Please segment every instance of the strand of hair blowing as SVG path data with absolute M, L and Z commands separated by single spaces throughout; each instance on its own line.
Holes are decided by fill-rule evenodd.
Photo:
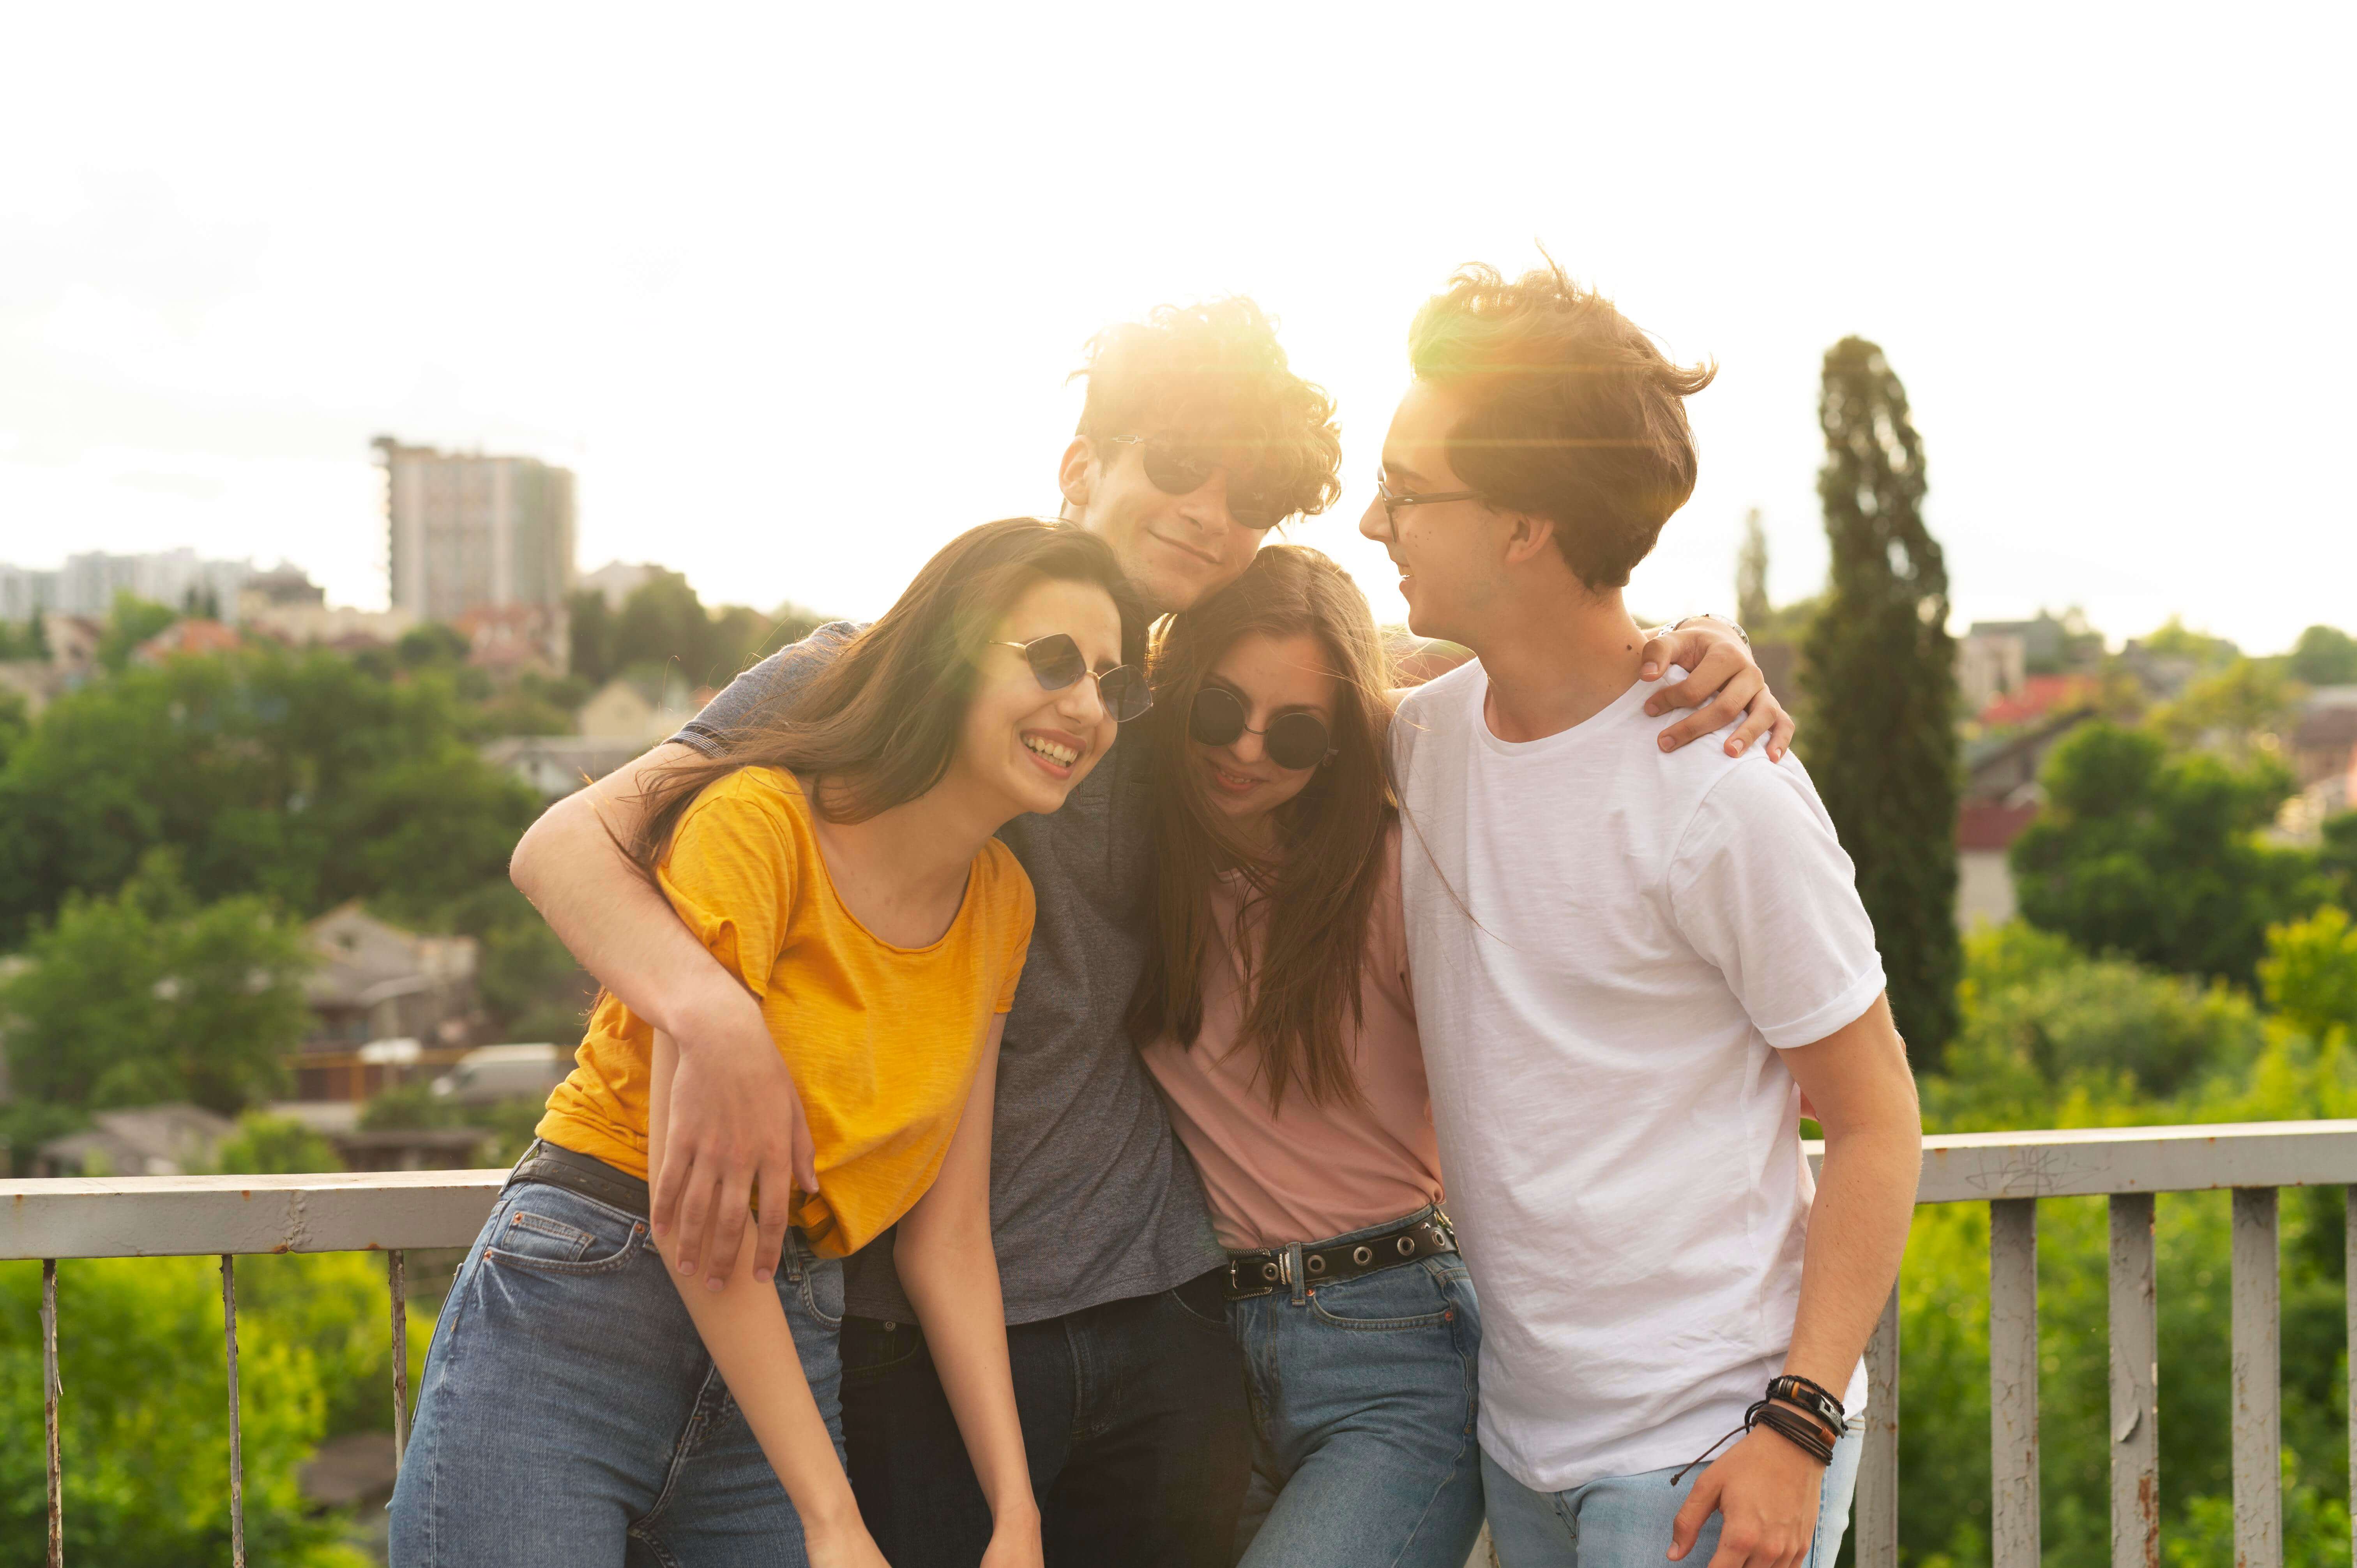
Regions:
M 1021 595 L 1041 580 L 1089 583 L 1107 590 L 1122 616 L 1125 660 L 1142 660 L 1144 617 L 1109 545 L 1072 524 L 1019 517 L 985 523 L 959 535 L 927 562 L 894 605 L 792 696 L 726 735 L 718 755 L 685 760 L 665 768 L 645 788 L 642 827 L 625 849 L 650 877 L 666 852 L 681 818 L 705 788 L 741 768 L 775 767 L 813 782 L 813 807 L 830 822 L 862 822 L 919 797 L 942 780 L 953 759 L 980 650 Z
M 1255 1051 L 1273 1114 L 1297 1084 L 1315 1105 L 1362 1102 L 1350 1043 L 1364 1015 L 1361 988 L 1369 929 L 1384 870 L 1383 840 L 1394 812 L 1386 769 L 1388 662 L 1366 598 L 1338 564 L 1312 549 L 1279 545 L 1264 548 L 1237 583 L 1172 619 L 1154 656 L 1156 705 L 1148 719 L 1154 753 L 1157 927 L 1129 1022 L 1141 1047 L 1168 1034 L 1190 1046 L 1201 1033 L 1203 970 L 1219 931 L 1213 895 L 1223 870 L 1241 869 L 1247 886 L 1227 939 L 1248 997 L 1236 1049 Z M 1200 769 L 1189 753 L 1188 715 L 1208 673 L 1237 639 L 1254 632 L 1279 638 L 1306 633 L 1317 640 L 1339 681 L 1332 760 L 1277 815 L 1280 852 L 1269 859 L 1242 842 L 1209 801 Z

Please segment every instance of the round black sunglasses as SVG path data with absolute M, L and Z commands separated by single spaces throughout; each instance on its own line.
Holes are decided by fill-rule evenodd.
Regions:
M 1265 754 L 1281 768 L 1297 771 L 1315 768 L 1334 756 L 1328 725 L 1313 714 L 1297 711 L 1281 715 L 1265 731 L 1249 730 L 1244 704 L 1236 693 L 1223 687 L 1207 686 L 1197 693 L 1189 714 L 1189 733 L 1194 740 L 1209 746 L 1227 746 L 1247 732 L 1264 736 Z

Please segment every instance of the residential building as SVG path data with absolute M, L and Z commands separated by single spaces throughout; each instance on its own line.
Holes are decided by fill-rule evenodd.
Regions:
M 1977 722 L 1988 729 L 2008 729 L 2042 721 L 2057 714 L 2093 709 L 2101 698 L 2103 684 L 2099 677 L 2083 674 L 2029 675 L 2012 689 L 1996 695 L 1976 712 Z
M 683 677 L 668 669 L 661 672 L 619 677 L 600 688 L 576 713 L 577 729 L 581 736 L 603 740 L 637 741 L 643 746 L 668 738 L 698 711 L 709 692 L 692 692 Z
M 477 945 L 469 937 L 415 935 L 372 917 L 353 901 L 310 922 L 307 940 L 322 961 L 304 983 L 315 1026 L 305 1050 L 349 1050 L 373 1042 L 412 1038 L 443 1047 L 466 1046 L 475 1020 Z
M 94 552 L 69 556 L 58 578 L 55 608 L 70 614 L 103 618 L 110 612 L 118 594 L 125 593 L 177 609 L 200 607 L 232 624 L 238 618 L 242 589 L 254 573 L 251 560 L 206 560 L 185 547 L 167 552 L 125 554 Z
M 2315 687 L 2304 697 L 2290 743 L 2291 763 L 2301 784 L 2309 785 L 2335 777 L 2357 773 L 2357 685 Z
M 192 1104 L 170 1103 L 96 1112 L 91 1129 L 46 1141 L 36 1150 L 32 1173 L 36 1177 L 180 1175 L 210 1165 L 220 1144 L 236 1131 L 230 1119 Z
M 59 572 L 33 569 L 0 564 L 0 621 L 24 622 L 58 608 Z
M 2027 678 L 2027 640 L 2018 633 L 1983 630 L 1978 626 L 1957 644 L 1956 674 L 1965 713 L 1978 714 L 1996 698 L 2020 691 Z
M 173 657 L 210 655 L 231 651 L 242 646 L 243 639 L 237 630 L 217 620 L 194 617 L 182 618 L 134 649 L 132 658 L 144 664 L 159 664 Z
M 479 754 L 490 766 L 509 771 L 550 800 L 565 796 L 624 766 L 646 751 L 649 742 L 636 738 L 608 738 L 587 736 L 506 736 L 479 746 Z
M 401 608 L 378 611 L 323 604 L 254 604 L 250 600 L 242 621 L 245 626 L 298 647 L 326 645 L 345 650 L 371 646 L 391 646 L 417 624 L 416 618 Z
M 276 567 L 250 575 L 241 586 L 237 598 L 238 618 L 242 620 L 264 610 L 295 607 L 324 607 L 326 589 L 311 581 L 305 570 L 282 560 Z
M 380 436 L 374 444 L 386 474 L 385 499 L 392 605 L 421 619 L 456 623 L 470 611 L 533 606 L 547 614 L 548 651 L 561 663 L 564 655 L 563 610 L 575 579 L 575 483 L 572 472 L 529 457 L 450 454 Z
M 2009 863 L 2009 848 L 2037 817 L 2040 808 L 2035 801 L 2018 804 L 1968 800 L 1960 807 L 1957 832 L 1958 871 L 1955 919 L 1960 929 L 1968 931 L 1979 924 L 2003 925 L 2018 912 Z

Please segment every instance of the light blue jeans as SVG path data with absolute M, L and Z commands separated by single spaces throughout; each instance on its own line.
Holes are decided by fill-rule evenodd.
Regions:
M 1674 1487 L 1668 1484 L 1677 1466 L 1625 1477 L 1607 1477 L 1565 1492 L 1544 1493 L 1526 1488 L 1485 1456 L 1483 1466 L 1491 1536 L 1501 1568 L 1665 1568 L 1674 1519 L 1706 1466 L 1697 1466 Z M 1800 1568 L 1833 1568 L 1847 1522 L 1862 1446 L 1862 1422 L 1854 1417 L 1824 1475 L 1814 1542 Z M 1684 1568 L 1706 1568 L 1717 1546 L 1723 1520 L 1714 1512 L 1683 1563 Z
M 1254 1434 L 1253 1472 L 1239 1522 L 1242 1568 L 1461 1568 L 1479 1533 L 1483 1501 L 1476 1433 L 1480 1325 L 1478 1299 L 1462 1262 L 1453 1254 L 1423 1259 L 1339 1283 L 1307 1285 L 1297 1251 L 1290 1290 L 1228 1304 L 1230 1321 L 1244 1358 Z M 1307 1244 L 1318 1248 L 1375 1235 L 1403 1220 Z
M 807 1563 L 798 1515 L 709 1359 L 641 1219 L 567 1188 L 521 1181 L 504 1190 L 447 1296 L 425 1368 L 417 1416 L 392 1503 L 391 1563 L 397 1568 L 802 1568 Z M 797 1237 L 791 1240 L 776 1282 L 806 1375 L 841 1455 L 839 1325 L 844 1305 L 841 1262 L 815 1260 Z

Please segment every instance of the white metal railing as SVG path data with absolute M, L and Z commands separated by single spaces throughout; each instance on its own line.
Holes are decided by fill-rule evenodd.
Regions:
M 1975 1134 L 1927 1138 L 1919 1201 L 1991 1204 L 1992 1568 L 2037 1568 L 2040 1552 L 2036 1240 L 2039 1198 L 2101 1195 L 2110 1197 L 2111 1487 L 2114 1568 L 2150 1568 L 2158 1562 L 2157 1348 L 2153 1217 L 2155 1193 L 2233 1188 L 2232 1312 L 2233 1493 L 2238 1565 L 2279 1568 L 2281 1560 L 2278 1187 L 2357 1185 L 2357 1120 Z M 233 1563 L 243 1564 L 236 1398 L 235 1256 L 253 1253 L 382 1251 L 388 1255 L 397 1457 L 406 1432 L 404 1251 L 470 1245 L 508 1173 L 488 1170 L 258 1176 L 87 1178 L 0 1182 L 0 1260 L 41 1260 L 51 1564 L 61 1564 L 56 1261 L 95 1257 L 218 1255 L 222 1264 L 225 1349 L 230 1369 Z M 1867 1351 L 1871 1402 L 1854 1520 L 1858 1568 L 1897 1568 L 1900 1336 L 1895 1292 Z M 2357 1283 L 2357 1200 L 2351 1201 L 2345 1242 Z M 2357 1380 L 2352 1380 L 2352 1475 L 2357 1475 Z M 2357 1293 L 2348 1314 L 2357 1344 Z

